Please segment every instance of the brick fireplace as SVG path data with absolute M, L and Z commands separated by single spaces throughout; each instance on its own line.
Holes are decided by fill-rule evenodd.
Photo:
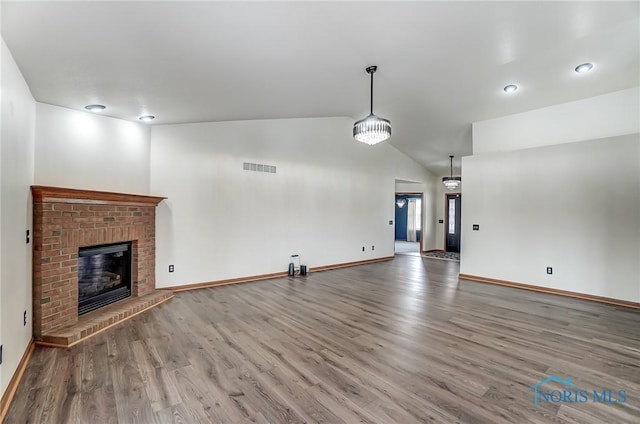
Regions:
M 124 242 L 131 244 L 131 298 L 83 315 L 79 321 L 86 321 L 74 336 L 57 344 L 69 345 L 118 321 L 149 307 L 159 300 L 166 300 L 170 293 L 155 291 L 155 208 L 165 198 L 159 197 L 40 186 L 32 186 L 33 200 L 33 326 L 34 336 L 37 341 L 59 340 L 58 333 L 72 333 L 79 322 L 78 309 L 78 255 L 80 248 Z M 118 304 L 130 305 L 123 310 Z

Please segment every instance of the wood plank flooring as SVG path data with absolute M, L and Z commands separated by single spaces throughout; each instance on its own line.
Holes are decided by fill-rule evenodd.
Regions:
M 403 423 L 640 423 L 640 312 L 629 309 L 552 295 L 466 281 L 458 282 L 459 263 L 402 255 L 392 261 L 300 276 L 179 293 L 174 299 L 69 349 L 36 348 L 7 416 L 6 423 Z M 533 385 L 552 375 L 571 379 L 576 389 L 626 390 L 626 403 L 589 402 L 543 402 L 534 406 Z M 550 382 L 548 390 L 564 388 Z

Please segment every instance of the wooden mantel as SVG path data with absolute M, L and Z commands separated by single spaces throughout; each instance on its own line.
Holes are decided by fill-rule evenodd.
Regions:
M 167 197 L 152 196 L 88 190 L 83 190 L 67 188 L 35 185 L 31 187 L 34 203 L 52 202 L 57 203 L 94 204 L 110 204 L 134 206 L 156 206 Z

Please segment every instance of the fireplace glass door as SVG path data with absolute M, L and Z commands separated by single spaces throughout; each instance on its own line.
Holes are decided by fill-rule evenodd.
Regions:
M 78 316 L 125 298 L 131 296 L 131 243 L 121 243 L 119 244 L 85 247 L 79 249 L 78 266 Z

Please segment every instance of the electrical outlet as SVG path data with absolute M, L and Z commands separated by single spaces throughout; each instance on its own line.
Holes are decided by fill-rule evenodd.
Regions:
M 362 246 L 362 250 L 364 253 L 365 249 L 365 246 Z
M 546 269 L 546 273 L 550 275 L 554 273 L 553 272 L 552 267 L 547 267 Z
M 444 220 L 443 219 L 439 219 L 438 222 L 439 224 L 443 224 L 444 222 Z
M 473 229 L 474 231 L 478 231 L 480 226 L 478 225 L 480 224 L 473 224 L 472 230 Z
M 373 244 L 371 247 L 372 252 L 373 251 L 375 250 L 375 246 Z
M 23 319 L 23 326 L 26 326 L 27 322 L 27 312 L 25 309 Z
M 26 232 L 26 243 L 29 244 L 30 242 L 30 230 L 27 229 Z
M 389 225 L 393 225 L 393 220 L 389 220 Z
M 174 272 L 174 265 L 169 265 L 169 271 L 170 273 Z

